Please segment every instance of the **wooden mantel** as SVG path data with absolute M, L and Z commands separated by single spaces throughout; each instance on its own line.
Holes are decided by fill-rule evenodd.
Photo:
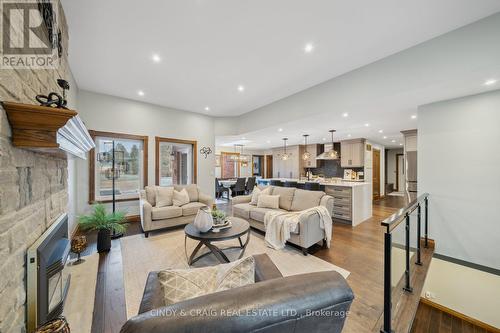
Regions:
M 48 153 L 60 153 L 64 151 L 82 158 L 85 158 L 85 153 L 94 147 L 94 143 L 83 123 L 79 118 L 77 112 L 73 110 L 48 107 L 33 105 L 10 102 L 1 102 L 5 110 L 12 130 L 12 142 L 15 147 L 28 149 Z

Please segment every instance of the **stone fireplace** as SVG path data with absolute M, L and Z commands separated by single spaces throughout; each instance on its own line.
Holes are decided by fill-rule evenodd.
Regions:
M 0 272 L 0 321 L 0 332 L 25 332 L 26 322 L 26 283 L 27 270 L 26 261 L 27 250 L 51 225 L 62 214 L 68 212 L 68 178 L 67 159 L 51 155 L 38 153 L 14 147 L 11 140 L 12 132 L 4 110 L 0 104 Z M 0 100 L 31 104 L 37 104 L 34 96 L 60 90 L 55 80 L 62 78 L 70 81 L 71 89 L 68 98 L 69 106 L 74 108 L 76 87 L 68 66 L 67 57 L 68 35 L 63 10 L 60 6 L 60 22 L 62 26 L 63 54 L 56 69 L 0 69 Z

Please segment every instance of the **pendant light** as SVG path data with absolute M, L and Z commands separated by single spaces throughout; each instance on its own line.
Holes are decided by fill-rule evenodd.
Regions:
M 304 134 L 303 136 L 304 138 L 305 146 L 305 150 L 303 154 L 302 155 L 302 159 L 305 160 L 309 160 L 311 156 L 311 155 L 307 150 L 307 139 L 309 135 L 308 134 Z
M 332 129 L 333 130 L 329 130 L 330 134 L 331 132 L 332 144 L 332 148 L 327 154 L 328 157 L 332 159 L 338 159 L 338 154 L 336 150 L 335 152 L 334 145 L 334 133 L 337 131 Z
M 282 139 L 284 142 L 284 151 L 282 155 L 281 153 L 281 160 L 285 161 L 289 159 L 291 154 L 287 153 L 286 148 L 287 150 L 287 142 L 288 138 L 284 138 Z
M 243 155 L 243 145 L 241 144 L 235 144 L 234 146 L 234 150 L 235 154 L 231 155 L 231 160 L 238 162 L 247 162 L 248 159 L 246 155 Z M 239 152 L 238 150 L 239 147 Z

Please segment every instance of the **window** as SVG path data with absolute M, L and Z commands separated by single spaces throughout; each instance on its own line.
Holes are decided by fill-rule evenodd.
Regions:
M 156 155 L 156 184 L 162 186 L 178 185 L 195 184 L 197 180 L 197 142 L 194 141 L 155 137 Z
M 137 200 L 139 191 L 147 184 L 147 150 L 148 136 L 141 136 L 107 132 L 89 131 L 96 144 L 96 148 L 91 151 L 89 158 L 90 167 L 89 188 L 89 202 L 109 202 L 112 200 L 113 188 L 113 165 L 112 154 L 114 146 L 115 168 L 114 176 L 115 184 L 115 195 L 116 201 Z

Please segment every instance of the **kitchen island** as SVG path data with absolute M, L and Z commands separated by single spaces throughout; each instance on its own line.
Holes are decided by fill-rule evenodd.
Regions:
M 372 184 L 368 182 L 358 181 L 348 181 L 342 180 L 340 181 L 316 181 L 326 193 L 334 198 L 334 207 L 331 213 L 333 221 L 349 224 L 355 226 L 363 222 L 372 217 Z M 305 180 L 294 179 L 272 178 L 274 180 L 297 182 L 299 184 L 306 184 Z M 271 179 L 259 179 L 259 183 L 264 184 L 268 184 Z

